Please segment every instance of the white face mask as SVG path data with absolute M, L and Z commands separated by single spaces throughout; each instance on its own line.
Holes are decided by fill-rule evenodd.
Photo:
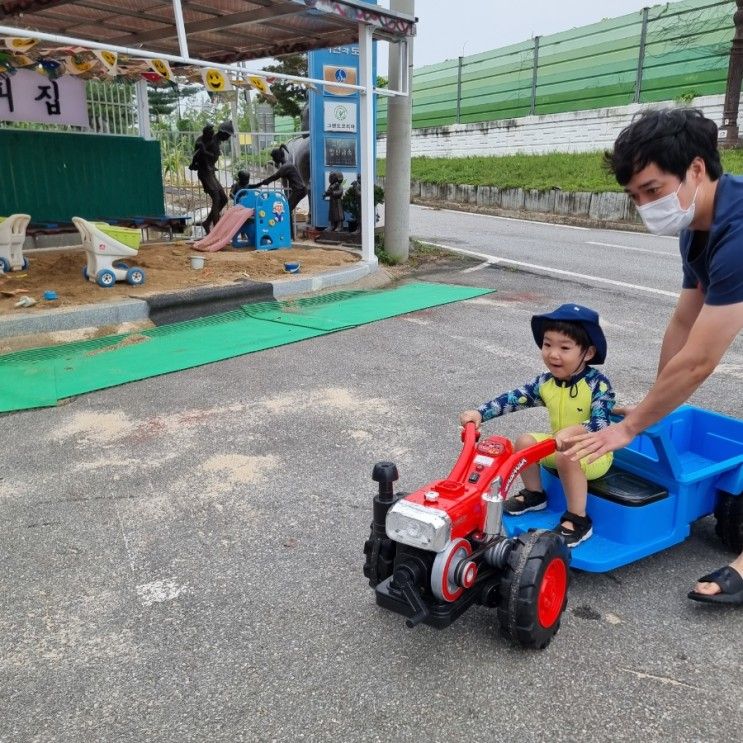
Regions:
M 637 209 L 646 227 L 651 233 L 659 235 L 675 236 L 690 225 L 693 220 L 695 212 L 695 203 L 698 187 L 695 191 L 691 205 L 686 210 L 681 207 L 678 195 L 681 183 L 678 189 L 673 193 L 642 206 L 638 206 Z

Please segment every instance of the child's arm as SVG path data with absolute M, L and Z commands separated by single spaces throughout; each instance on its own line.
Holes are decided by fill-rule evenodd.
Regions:
M 540 387 L 547 378 L 548 374 L 542 374 L 521 387 L 502 394 L 480 406 L 477 410 L 481 414 L 483 422 L 507 413 L 523 409 L 545 405 L 539 394 Z
M 610 415 L 615 404 L 615 394 L 607 377 L 598 372 L 589 379 L 585 379 L 592 391 L 591 410 L 590 418 L 581 427 L 586 431 L 591 432 L 595 432 L 607 427 L 610 425 Z

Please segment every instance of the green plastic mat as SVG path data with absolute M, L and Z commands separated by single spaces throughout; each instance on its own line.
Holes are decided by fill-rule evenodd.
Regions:
M 429 307 L 481 295 L 488 291 L 444 284 L 420 283 L 410 283 L 396 289 L 375 292 L 347 291 L 292 301 L 259 303 L 243 306 L 245 313 L 254 318 L 289 325 L 328 331 L 341 330 L 370 322 Z
M 223 314 L 126 334 L 9 354 L 0 357 L 0 412 L 8 412 L 57 404 L 60 399 L 176 371 L 323 335 L 332 332 L 422 309 L 487 294 L 490 290 L 436 283 L 414 283 L 383 291 L 341 292 L 294 301 L 257 303 Z

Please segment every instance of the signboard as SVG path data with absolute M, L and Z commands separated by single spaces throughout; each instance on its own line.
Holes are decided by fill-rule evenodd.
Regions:
M 324 131 L 337 132 L 344 132 L 355 133 L 357 130 L 357 120 L 358 116 L 356 103 L 352 103 L 335 101 L 330 102 L 324 101 Z
M 328 200 L 324 198 L 330 171 L 343 172 L 345 190 L 359 173 L 361 145 L 360 138 L 360 100 L 359 91 L 340 88 L 332 83 L 358 84 L 359 74 L 359 50 L 357 45 L 349 45 L 308 52 L 309 77 L 327 80 L 331 84 L 322 86 L 322 90 L 310 90 L 310 169 L 312 174 L 311 193 L 311 223 L 321 229 L 328 225 Z M 376 63 L 372 59 L 372 79 L 376 79 Z M 372 46 L 376 56 L 376 41 Z M 370 4 L 376 4 L 376 0 L 371 0 Z M 371 135 L 375 140 L 375 131 Z
M 86 100 L 85 82 L 69 74 L 53 80 L 32 70 L 19 69 L 13 76 L 0 76 L 0 120 L 16 122 L 36 122 L 46 124 L 59 124 L 90 128 Z
M 357 166 L 357 143 L 355 138 L 335 138 L 325 137 L 324 141 L 325 145 L 325 165 L 333 167 L 343 166 L 353 168 Z
M 357 68 L 354 66 L 345 66 L 323 65 L 323 80 L 331 82 L 337 82 L 357 85 Z M 325 94 L 343 97 L 358 96 L 358 92 L 354 90 L 330 85 L 326 85 L 325 88 Z

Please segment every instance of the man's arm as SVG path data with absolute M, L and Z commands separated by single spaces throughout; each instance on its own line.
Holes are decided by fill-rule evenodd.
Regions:
M 668 361 L 680 351 L 686 343 L 692 328 L 703 306 L 704 300 L 703 293 L 699 287 L 692 289 L 682 289 L 675 309 L 666 329 L 662 344 L 658 367 L 658 376 L 662 371 Z
M 704 305 L 692 327 L 682 348 L 664 365 L 653 386 L 644 399 L 619 423 L 596 433 L 576 437 L 571 447 L 565 452 L 574 462 L 588 456 L 592 462 L 604 453 L 617 450 L 627 444 L 639 433 L 685 402 L 688 398 L 714 370 L 731 343 L 743 328 L 743 301 L 732 305 L 714 306 Z

